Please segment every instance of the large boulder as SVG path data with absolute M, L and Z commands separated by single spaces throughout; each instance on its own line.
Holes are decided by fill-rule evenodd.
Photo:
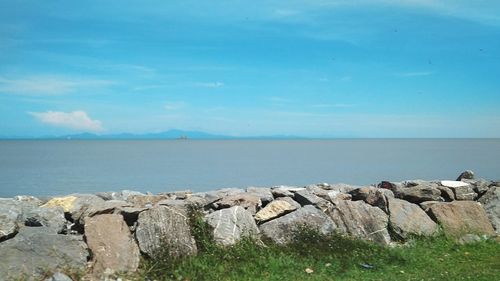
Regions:
M 247 187 L 246 192 L 250 194 L 255 195 L 259 197 L 261 201 L 263 206 L 267 205 L 269 203 L 274 200 L 274 197 L 272 193 L 270 188 L 262 187 Z
M 64 211 L 61 207 L 51 208 L 43 207 L 39 207 L 34 209 L 23 215 L 25 219 L 24 225 L 32 227 L 38 227 L 42 226 L 52 230 L 56 233 L 62 233 L 66 230 L 68 221 L 67 223 L 64 213 Z
M 81 236 L 56 234 L 51 230 L 44 227 L 26 227 L 21 229 L 15 237 L 0 244 L 0 275 L 3 280 L 17 279 L 22 280 L 36 280 L 42 276 L 47 272 L 53 272 L 59 269 L 74 269 L 80 271 L 86 270 L 88 252 L 87 247 Z M 25 279 L 20 278 L 24 275 Z
M 233 207 L 216 211 L 210 214 L 205 217 L 206 222 L 213 228 L 213 236 L 216 243 L 225 246 L 233 245 L 243 238 L 247 237 L 250 238 L 255 238 L 260 233 L 250 212 L 239 206 L 235 206 Z
M 302 206 L 309 205 L 313 205 L 323 210 L 327 208 L 331 205 L 329 201 L 322 198 L 307 190 L 301 190 L 303 191 L 299 191 L 295 192 L 293 199 L 302 205 Z
M 494 233 L 492 225 L 488 219 L 487 215 L 481 204 L 473 201 L 454 201 L 452 202 L 443 202 L 430 205 L 427 212 L 432 219 L 440 224 L 445 232 L 446 233 L 453 236 L 460 236 L 464 234 L 485 234 L 490 235 Z
M 275 186 L 271 188 L 271 191 L 272 193 L 275 198 L 282 197 L 294 197 L 295 192 L 303 190 L 305 190 L 307 189 L 302 187 L 288 186 Z
M 334 207 L 327 210 L 326 213 L 328 214 L 335 224 L 338 232 L 346 234 L 350 236 L 366 240 L 373 241 L 380 244 L 389 244 L 391 240 L 387 229 L 388 223 L 388 216 L 384 211 L 377 207 L 374 207 L 362 201 L 339 201 Z
M 300 208 L 300 204 L 299 204 L 292 199 L 288 197 L 282 197 L 270 203 L 265 207 L 255 214 L 255 219 L 258 223 L 268 221 L 270 220 L 286 214 Z
M 416 182 L 414 181 L 410 183 L 407 183 L 402 187 L 398 185 L 394 185 L 392 190 L 396 198 L 402 199 L 408 201 L 412 203 L 420 203 L 426 201 L 441 201 L 445 200 L 441 196 L 441 192 L 438 187 L 437 183 L 423 182 Z
M 366 187 L 361 187 L 350 192 L 353 201 L 361 200 L 373 206 L 378 207 L 383 210 L 387 213 L 388 212 L 387 207 L 387 202 L 388 198 L 394 198 L 394 195 L 392 191 L 388 189 L 378 188 L 370 186 Z
M 70 215 L 72 220 L 76 222 L 80 221 L 89 207 L 95 206 L 104 203 L 103 199 L 95 195 L 87 194 L 74 194 L 66 196 L 62 197 L 55 197 L 50 200 L 41 207 L 48 208 L 63 208 L 64 212 Z
M 500 234 L 500 187 L 496 186 L 493 186 L 478 200 L 483 206 L 485 210 L 490 221 L 498 234 Z
M 98 277 L 110 272 L 132 272 L 137 270 L 139 264 L 140 256 L 139 249 L 122 216 L 115 214 L 104 214 L 88 218 L 85 223 L 85 236 L 88 246 L 92 253 L 92 269 L 93 275 Z
M 18 228 L 17 224 L 15 220 L 6 216 L 2 214 L 0 214 L 0 242 L 1 242 L 10 238 L 14 236 L 17 232 Z
M 437 225 L 418 205 L 399 199 L 391 198 L 388 200 L 389 220 L 389 224 L 392 230 L 402 239 L 407 239 L 410 235 L 428 236 L 432 235 L 438 230 Z
M 336 227 L 331 219 L 321 211 L 311 205 L 307 205 L 291 213 L 265 223 L 260 226 L 260 229 L 263 235 L 277 244 L 282 245 L 286 244 L 292 241 L 296 232 L 301 230 L 303 228 L 314 230 L 325 235 L 332 233 Z
M 214 203 L 213 204 L 216 209 L 230 208 L 231 207 L 238 206 L 242 207 L 247 210 L 252 214 L 255 214 L 262 204 L 260 197 L 256 195 L 248 193 L 241 193 L 237 194 L 231 195 L 224 197 L 220 200 Z
M 196 243 L 191 233 L 189 224 L 189 220 L 186 213 L 181 210 L 172 207 L 164 206 L 158 206 L 139 213 L 135 235 L 141 251 L 151 257 L 157 256 L 165 253 L 177 257 L 192 255 L 197 253 Z
M 472 185 L 468 183 L 460 181 L 448 181 L 444 180 L 446 181 L 441 181 L 441 185 L 450 188 L 454 193 L 456 201 L 457 200 L 467 200 L 471 201 L 475 199 L 477 196 Z

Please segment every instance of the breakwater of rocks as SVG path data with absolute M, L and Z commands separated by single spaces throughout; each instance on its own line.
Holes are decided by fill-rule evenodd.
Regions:
M 454 237 L 463 243 L 467 243 L 498 236 L 500 229 L 500 182 L 475 178 L 473 172 L 465 171 L 455 180 L 440 180 L 434 181 L 412 180 L 397 182 L 384 181 L 371 186 L 359 186 L 321 183 L 300 187 L 285 186 L 265 187 L 231 188 L 199 193 L 184 191 L 162 193 L 153 195 L 133 191 L 105 192 L 94 194 L 74 194 L 42 200 L 31 196 L 17 196 L 13 198 L 0 198 L 0 279 L 15 280 L 21 276 L 29 280 L 38 280 L 48 272 L 56 272 L 45 280 L 72 280 L 59 271 L 71 269 L 84 272 L 87 280 L 104 280 L 116 275 L 137 271 L 142 256 L 151 259 L 167 245 L 169 254 L 175 256 L 197 255 L 197 248 L 189 220 L 189 210 L 194 207 L 201 211 L 204 220 L 211 228 L 215 242 L 223 246 L 231 246 L 246 236 L 283 245 L 291 241 L 296 230 L 303 227 L 313 229 L 324 234 L 337 233 L 386 245 L 397 245 L 414 236 L 431 236 L 441 232 Z

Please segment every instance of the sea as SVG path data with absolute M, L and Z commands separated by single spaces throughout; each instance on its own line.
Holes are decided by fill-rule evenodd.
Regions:
M 76 193 L 93 193 L 107 191 L 133 190 L 153 193 L 183 190 L 199 192 L 229 187 L 247 187 L 251 186 L 270 187 L 279 185 L 300 186 L 316 183 L 344 183 L 358 185 L 375 184 L 383 180 L 398 181 L 410 179 L 455 179 L 463 170 L 472 169 L 478 177 L 494 180 L 500 179 L 500 139 L 334 139 L 330 140 L 4 140 L 0 141 L 0 197 L 11 197 L 17 195 L 49 196 Z

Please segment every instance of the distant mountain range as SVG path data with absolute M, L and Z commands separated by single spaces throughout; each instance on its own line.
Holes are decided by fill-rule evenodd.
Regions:
M 27 137 L 0 137 L 0 139 L 54 139 L 77 140 L 142 140 L 165 139 L 177 139 L 181 140 L 192 139 L 208 140 L 229 139 L 307 139 L 303 137 L 283 135 L 263 136 L 242 137 L 212 134 L 200 131 L 187 131 L 174 129 L 163 132 L 139 134 L 126 133 L 114 134 L 105 134 L 101 135 L 90 133 L 84 133 L 67 135 L 57 136 Z

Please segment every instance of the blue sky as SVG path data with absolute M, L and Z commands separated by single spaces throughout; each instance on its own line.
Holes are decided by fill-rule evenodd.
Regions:
M 102 134 L 125 132 L 143 133 L 164 131 L 173 128 L 239 136 L 284 134 L 315 137 L 500 137 L 500 1 L 434 1 L 428 0 L 314 1 L 114 1 L 0 1 L 0 136 L 34 136 L 89 132 Z

